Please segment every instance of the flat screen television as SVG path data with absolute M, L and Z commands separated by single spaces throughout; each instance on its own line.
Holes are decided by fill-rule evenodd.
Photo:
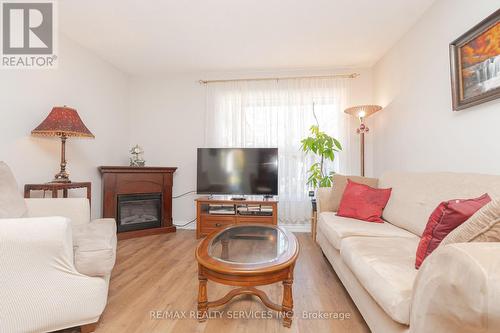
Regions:
M 278 148 L 198 148 L 197 155 L 197 194 L 246 195 L 278 195 Z

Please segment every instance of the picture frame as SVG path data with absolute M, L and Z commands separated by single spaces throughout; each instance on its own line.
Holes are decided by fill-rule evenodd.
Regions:
M 458 111 L 496 99 L 500 97 L 500 8 L 450 44 L 450 62 L 453 110 Z

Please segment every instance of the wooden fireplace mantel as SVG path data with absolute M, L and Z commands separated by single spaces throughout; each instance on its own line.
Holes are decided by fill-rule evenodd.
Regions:
M 177 169 L 177 167 L 140 167 L 120 166 L 100 166 L 99 170 L 101 174 L 108 173 L 174 173 Z
M 176 230 L 172 220 L 172 197 L 173 175 L 177 168 L 175 167 L 140 167 L 118 166 L 102 166 L 98 168 L 102 176 L 103 200 L 103 218 L 117 218 L 118 200 L 118 195 L 162 193 L 162 217 L 160 227 L 138 230 L 122 232 L 118 233 L 118 239 L 124 239 L 149 235 L 172 232 Z

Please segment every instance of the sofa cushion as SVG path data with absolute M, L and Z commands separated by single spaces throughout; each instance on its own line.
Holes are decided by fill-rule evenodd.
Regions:
M 440 244 L 445 237 L 458 226 L 463 223 L 478 211 L 478 210 L 491 201 L 491 198 L 485 193 L 483 196 L 471 199 L 456 199 L 443 202 L 434 210 L 429 219 L 421 239 L 417 250 L 415 268 L 418 269 L 427 256 L 429 256 Z
M 371 187 L 367 185 L 361 184 L 348 180 L 348 184 L 345 189 L 337 214 L 338 216 L 349 217 L 369 222 L 381 223 L 385 222 L 381 218 L 383 210 L 387 203 L 390 197 L 391 189 L 379 189 Z
M 358 176 L 346 176 L 339 174 L 334 174 L 332 178 L 332 190 L 330 193 L 329 197 L 321 201 L 321 211 L 337 211 L 343 195 L 345 189 L 349 180 L 372 187 L 376 188 L 378 183 L 378 179 L 374 178 L 370 178 Z
M 17 183 L 9 167 L 2 161 L 0 161 L 0 218 L 18 218 L 23 216 L 27 213 L 27 208 L 24 199 L 18 189 Z
M 400 228 L 394 226 L 389 223 L 372 223 L 350 218 L 347 218 L 338 216 L 333 212 L 324 212 L 319 214 L 318 228 L 326 237 L 335 248 L 339 250 L 341 247 L 341 243 L 344 238 L 355 236 L 378 237 L 409 237 L 419 239 L 413 234 Z
M 418 272 L 414 267 L 416 249 L 419 241 L 418 237 L 350 237 L 343 240 L 340 252 L 343 260 L 367 291 L 392 319 L 400 323 L 408 325 L 410 317 L 410 306 L 412 298 L 413 285 Z
M 455 198 L 466 198 L 477 197 L 487 192 L 493 198 L 500 198 L 500 176 L 462 173 L 448 173 L 444 172 L 436 173 L 413 173 L 391 172 L 383 175 L 379 180 L 379 187 L 384 188 L 392 187 L 392 192 L 391 197 L 383 213 L 383 219 L 395 225 L 410 231 L 420 237 L 424 230 L 429 217 L 440 202 L 449 200 Z
M 76 269 L 81 273 L 88 276 L 99 276 L 104 277 L 110 274 L 115 264 L 117 239 L 116 232 L 116 224 L 114 219 L 100 219 L 87 224 L 77 225 L 73 226 L 74 261 Z
M 454 243 L 475 242 L 500 242 L 500 200 L 494 200 L 479 210 L 470 218 L 446 236 L 441 243 L 440 246 Z

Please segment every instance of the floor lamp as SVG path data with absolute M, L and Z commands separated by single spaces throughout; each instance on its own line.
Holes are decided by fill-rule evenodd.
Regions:
M 364 119 L 381 110 L 383 107 L 376 105 L 361 105 L 359 106 L 351 107 L 345 110 L 344 112 L 350 115 L 354 116 L 358 118 L 360 122 L 360 126 L 356 130 L 359 135 L 360 133 L 360 158 L 361 172 L 361 176 L 365 176 L 365 160 L 364 156 L 365 144 L 365 133 L 369 133 L 369 129 L 364 123 Z

